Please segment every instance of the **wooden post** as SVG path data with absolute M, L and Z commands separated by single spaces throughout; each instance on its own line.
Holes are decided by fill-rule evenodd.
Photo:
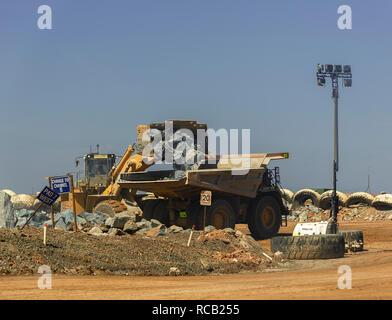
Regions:
M 52 225 L 52 229 L 56 228 L 55 227 L 54 216 L 54 207 L 53 205 L 49 207 L 51 207 L 51 215 Z M 52 177 L 49 177 L 49 188 L 52 189 L 52 180 L 51 182 Z
M 78 231 L 77 226 L 76 209 L 76 205 L 74 192 L 73 175 L 69 174 L 68 175 L 70 178 L 71 191 L 72 197 L 73 208 L 74 218 L 74 232 L 76 232 Z
M 23 230 L 23 229 L 31 219 L 37 212 L 41 207 L 43 205 L 42 201 L 39 206 L 37 208 L 31 215 L 22 227 L 21 230 Z
M 188 240 L 187 247 L 191 246 L 190 245 L 190 244 L 192 237 L 194 229 L 194 226 L 193 226 Z
M 44 224 L 44 237 L 43 242 L 44 246 L 46 246 L 47 232 L 47 224 Z

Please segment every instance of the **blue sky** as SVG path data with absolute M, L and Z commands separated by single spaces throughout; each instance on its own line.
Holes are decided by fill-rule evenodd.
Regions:
M 101 144 L 101 152 L 121 154 L 136 137 L 136 125 L 169 119 L 190 119 L 207 123 L 210 128 L 251 128 L 251 152 L 290 152 L 291 159 L 278 162 L 281 168 L 281 179 L 284 186 L 295 191 L 307 187 L 332 187 L 332 143 L 333 107 L 330 84 L 325 89 L 317 86 L 315 77 L 316 63 L 351 64 L 353 71 L 353 88 L 341 88 L 340 109 L 340 165 L 338 189 L 346 192 L 363 191 L 367 188 L 367 173 L 370 166 L 372 192 L 392 191 L 392 174 L 390 168 L 392 161 L 390 84 L 392 45 L 390 38 L 392 3 L 386 0 L 371 1 L 290 1 L 176 0 L 154 1 L 31 0 L 27 1 L 2 0 L 0 4 L 0 111 L 1 160 L 0 188 L 9 188 L 21 193 L 37 192 L 46 182 L 43 177 L 75 171 L 73 158 L 88 152 L 91 145 Z M 50 5 L 53 12 L 53 30 L 39 30 L 37 26 L 37 9 L 42 4 Z M 341 31 L 337 26 L 337 8 L 343 4 L 352 6 L 353 29 Z

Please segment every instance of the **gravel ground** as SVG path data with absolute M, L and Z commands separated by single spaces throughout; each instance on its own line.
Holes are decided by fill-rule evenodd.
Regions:
M 263 248 L 251 238 L 241 233 L 228 233 L 218 229 L 203 236 L 201 231 L 194 233 L 190 247 L 186 247 L 190 233 L 185 232 L 150 238 L 138 235 L 108 236 L 99 236 L 89 235 L 83 232 L 75 232 L 47 229 L 47 246 L 43 245 L 43 230 L 32 226 L 26 226 L 22 231 L 17 229 L 0 229 L 0 275 L 27 275 L 36 274 L 38 269 L 42 265 L 49 265 L 54 274 L 95 275 L 113 274 L 120 275 L 169 275 L 170 268 L 175 267 L 179 269 L 178 275 L 197 275 L 222 273 L 236 273 L 244 271 L 261 271 L 267 268 L 275 267 L 278 263 L 267 258 L 264 253 L 273 256 L 267 249 Z
M 0 299 L 65 300 L 80 300 L 93 299 L 118 300 L 131 299 L 139 301 L 148 299 L 157 300 L 190 300 L 273 299 L 312 299 L 334 300 L 355 299 L 392 299 L 392 225 L 392 221 L 358 221 L 350 222 L 342 221 L 339 226 L 343 229 L 352 230 L 363 230 L 365 242 L 365 251 L 346 254 L 344 258 L 324 260 L 311 260 L 297 261 L 288 268 L 272 269 L 266 268 L 265 272 L 199 276 L 163 277 L 92 276 L 72 275 L 54 275 L 52 282 L 53 290 L 40 290 L 37 286 L 38 274 L 27 276 L 0 276 Z M 340 265 L 349 265 L 352 269 L 352 290 L 342 290 L 338 288 L 338 279 L 343 275 L 338 273 Z M 281 229 L 281 235 L 293 232 L 296 222 L 289 222 L 289 226 Z M 258 242 L 269 249 L 269 240 L 263 240 Z M 247 225 L 237 225 L 236 228 L 246 232 Z

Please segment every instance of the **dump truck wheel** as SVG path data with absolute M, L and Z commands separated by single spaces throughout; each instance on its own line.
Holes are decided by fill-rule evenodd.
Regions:
M 200 203 L 195 203 L 197 204 L 193 204 L 188 208 L 187 213 L 188 211 L 188 227 L 190 228 L 194 225 L 196 229 L 202 229 L 204 216 L 203 213 L 203 208 L 198 204 Z
M 105 200 L 100 202 L 94 207 L 93 212 L 99 212 L 108 215 L 109 217 L 113 217 L 116 213 L 122 212 L 127 210 L 127 207 L 119 201 L 115 200 Z
M 346 202 L 346 206 L 349 207 L 352 205 L 360 204 L 364 204 L 370 206 L 371 206 L 372 203 L 374 198 L 373 197 L 373 196 L 368 193 L 362 192 L 357 192 L 352 194 L 348 197 L 348 198 Z
M 265 196 L 260 199 L 251 209 L 248 215 L 248 225 L 251 232 L 253 236 L 257 239 L 266 239 L 271 237 L 277 233 L 280 227 L 282 218 L 279 204 L 275 198 L 271 196 Z
M 152 217 L 153 215 L 153 219 L 155 219 L 159 221 L 163 224 L 167 226 L 169 226 L 170 222 L 169 211 L 168 206 L 168 202 L 163 200 L 159 200 L 155 207 L 154 206 Z
M 206 222 L 207 225 L 213 225 L 216 229 L 233 228 L 235 227 L 235 213 L 231 205 L 228 201 L 221 199 L 213 201 L 211 207 L 207 209 L 207 213 Z
M 144 203 L 142 211 L 142 218 L 149 220 L 153 219 L 153 213 L 156 206 L 158 205 L 159 201 L 160 200 L 154 199 L 147 199 L 149 200 L 145 200 Z
M 321 235 L 297 236 L 283 236 L 273 237 L 271 240 L 271 252 L 281 252 L 285 259 L 299 260 L 318 259 L 331 259 L 344 257 L 345 249 L 345 245 L 344 236 L 341 234 L 325 234 Z
M 352 252 L 362 251 L 363 249 L 363 232 L 360 230 L 339 230 L 338 233 L 344 236 L 345 244 L 345 252 L 351 251 Z
M 147 220 L 155 219 L 159 221 L 163 224 L 168 225 L 170 220 L 169 217 L 169 211 L 167 206 L 167 202 L 163 200 L 151 199 L 147 200 L 146 200 L 143 206 L 143 211 L 142 217 Z
M 306 200 L 311 199 L 314 206 L 318 207 L 319 205 L 320 198 L 320 194 L 310 189 L 302 189 L 295 193 L 293 197 L 293 208 L 300 207 L 298 206 L 303 206 Z

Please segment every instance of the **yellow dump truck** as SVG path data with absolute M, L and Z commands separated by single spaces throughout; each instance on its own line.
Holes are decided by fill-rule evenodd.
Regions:
M 216 156 L 208 154 L 191 168 L 167 170 L 122 173 L 117 182 L 120 188 L 133 191 L 135 200 L 143 211 L 143 217 L 147 219 L 156 219 L 167 225 L 178 225 L 188 228 L 194 225 L 198 228 L 202 228 L 205 223 L 220 229 L 228 227 L 233 228 L 238 223 L 247 223 L 254 237 L 261 239 L 268 238 L 276 234 L 281 226 L 282 216 L 287 216 L 288 211 L 282 201 L 282 196 L 279 186 L 280 181 L 279 168 L 268 169 L 269 161 L 289 158 L 289 153 L 267 153 L 243 155 L 236 155 Z M 204 209 L 200 204 L 201 191 L 210 191 L 212 195 L 212 202 L 206 211 L 206 215 L 204 219 Z M 155 195 L 146 200 L 145 192 Z M 163 124 L 154 127 L 163 130 Z M 179 123 L 178 128 L 185 123 Z
M 187 170 L 184 177 L 176 179 L 174 170 L 155 171 L 134 173 L 126 173 L 122 174 L 118 183 L 121 187 L 136 190 L 153 193 L 157 199 L 143 200 L 143 193 L 136 200 L 143 211 L 143 217 L 147 219 L 156 219 L 167 225 L 178 225 L 189 228 L 193 225 L 202 228 L 204 221 L 204 210 L 200 203 L 200 194 L 204 189 L 212 192 L 212 202 L 206 213 L 206 225 L 212 225 L 220 229 L 229 227 L 233 229 L 236 223 L 247 223 L 254 237 L 260 239 L 270 238 L 277 233 L 281 225 L 283 215 L 287 215 L 288 211 L 282 201 L 282 195 L 278 186 L 279 178 L 278 168 L 266 169 L 271 159 L 288 159 L 288 153 L 250 154 L 251 166 L 246 174 L 240 175 L 236 174 L 235 170 L 241 170 L 230 168 L 227 164 L 226 159 L 219 159 L 215 166 L 203 162 L 197 170 Z

